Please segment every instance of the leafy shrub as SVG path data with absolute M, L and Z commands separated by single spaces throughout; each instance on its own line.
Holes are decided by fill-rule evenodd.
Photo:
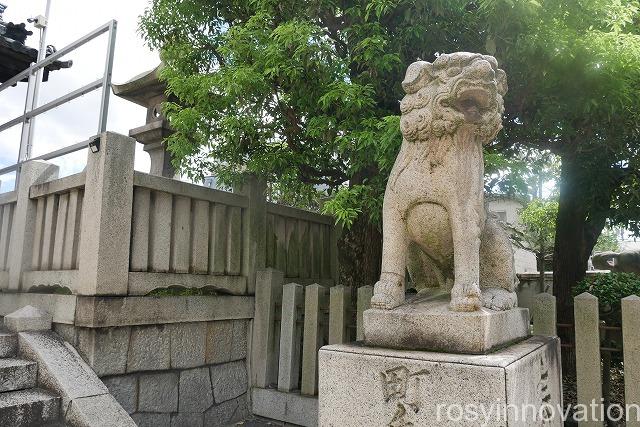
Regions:
M 598 298 L 601 313 L 618 319 L 621 307 L 621 299 L 631 295 L 640 295 L 640 276 L 630 273 L 605 273 L 585 278 L 574 287 L 574 296 L 584 292 L 588 292 Z

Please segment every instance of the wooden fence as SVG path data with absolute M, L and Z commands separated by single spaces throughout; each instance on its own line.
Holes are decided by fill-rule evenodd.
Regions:
M 369 306 L 373 288 L 369 286 L 356 289 L 342 286 L 327 287 L 316 283 L 305 286 L 297 283 L 288 283 L 283 272 L 271 269 L 258 272 L 257 279 L 252 351 L 252 398 L 254 414 L 295 424 L 313 426 L 317 424 L 318 354 L 319 347 L 327 344 L 342 343 L 362 339 L 362 314 Z

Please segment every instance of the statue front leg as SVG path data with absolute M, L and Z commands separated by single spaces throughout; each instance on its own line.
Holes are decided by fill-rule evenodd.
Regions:
M 374 287 L 374 294 L 371 300 L 371 306 L 374 308 L 389 310 L 398 306 L 404 302 L 404 285 L 406 262 L 406 258 L 408 247 L 408 239 L 406 225 L 404 220 L 399 212 L 394 208 L 384 210 L 383 217 L 383 242 L 381 275 L 379 280 Z
M 454 311 L 469 312 L 479 310 L 481 306 L 481 293 L 479 283 L 479 276 L 481 220 L 480 215 L 473 209 L 454 209 L 450 213 L 454 251 L 454 285 L 451 292 L 450 310 Z

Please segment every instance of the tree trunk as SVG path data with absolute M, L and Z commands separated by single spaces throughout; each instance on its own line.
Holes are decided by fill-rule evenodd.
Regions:
M 584 278 L 587 266 L 588 255 L 584 243 L 584 234 L 586 218 L 585 208 L 583 204 L 584 193 L 577 182 L 578 167 L 574 153 L 562 157 L 559 203 L 556 225 L 553 266 L 553 276 L 554 294 L 557 298 L 558 320 L 562 323 L 571 323 L 573 318 L 573 309 L 572 288 L 576 283 Z
M 561 156 L 562 160 L 560 183 L 559 208 L 556 223 L 556 230 L 553 265 L 553 278 L 554 294 L 557 298 L 558 316 L 559 323 L 571 323 L 573 319 L 573 303 L 572 288 L 585 277 L 588 264 L 588 259 L 605 224 L 606 214 L 609 209 L 612 189 L 605 185 L 595 186 L 592 176 L 584 176 L 590 172 L 582 170 L 577 154 L 569 150 Z M 597 198 L 592 194 L 597 191 Z
M 380 276 L 382 252 L 382 235 L 377 225 L 371 223 L 367 215 L 364 214 L 359 216 L 350 229 L 344 231 L 339 242 L 340 272 L 340 283 L 346 286 L 358 287 L 367 285 L 373 286 Z
M 382 258 L 382 237 L 381 226 L 371 222 L 369 213 L 365 211 L 358 216 L 349 230 L 345 229 L 338 244 L 339 248 L 340 278 L 340 283 L 346 286 L 359 287 L 368 285 L 373 286 L 380 277 Z M 350 180 L 351 185 L 362 184 L 372 177 L 376 176 L 380 173 L 376 165 L 372 165 L 363 168 L 352 176 Z

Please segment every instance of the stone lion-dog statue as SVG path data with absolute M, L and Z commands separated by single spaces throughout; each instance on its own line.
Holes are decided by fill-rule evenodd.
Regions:
M 406 94 L 400 105 L 402 115 L 400 123 L 403 141 L 388 181 L 383 203 L 383 248 L 381 277 L 375 285 L 371 306 L 380 309 L 391 309 L 402 304 L 405 298 L 404 281 L 407 267 L 411 278 L 451 291 L 450 311 L 478 311 L 482 306 L 495 310 L 509 310 L 517 305 L 513 250 L 507 234 L 485 210 L 483 178 L 483 145 L 493 140 L 502 127 L 503 97 L 507 90 L 506 75 L 492 56 L 463 52 L 441 55 L 432 63 L 418 60 L 408 67 L 402 86 Z

